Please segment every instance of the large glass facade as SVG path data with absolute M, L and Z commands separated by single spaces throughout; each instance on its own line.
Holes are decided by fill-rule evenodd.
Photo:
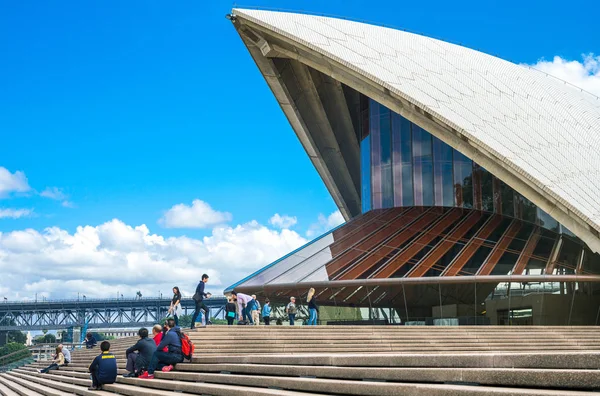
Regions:
M 363 96 L 361 100 L 361 157 L 362 205 L 363 213 L 373 209 L 381 209 L 395 207 L 426 206 L 460 207 L 496 213 L 526 221 L 557 232 L 573 235 L 549 215 L 538 208 L 530 201 L 515 191 L 484 168 L 417 125 L 373 100 Z

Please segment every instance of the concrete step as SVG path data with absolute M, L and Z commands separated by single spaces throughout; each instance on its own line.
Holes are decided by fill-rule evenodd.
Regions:
M 0 381 L 0 395 L 5 396 L 19 396 L 19 394 L 11 389 Z
M 12 372 L 8 372 L 7 377 L 13 382 L 24 389 L 32 391 L 34 395 L 55 396 L 69 396 L 69 394 L 62 391 L 46 387 L 36 383 L 27 379 L 24 379 L 16 375 Z
M 254 389 L 235 385 L 218 385 L 205 383 L 201 384 L 193 384 L 184 382 L 158 379 L 152 380 L 131 379 L 127 378 L 119 377 L 117 384 L 107 385 L 103 386 L 105 390 L 125 395 L 134 396 L 162 396 L 166 395 L 183 396 L 193 394 L 221 396 L 269 396 L 273 395 L 292 396 L 306 395 L 305 394 L 292 391 L 286 391 L 263 388 L 265 389 L 258 388 Z M 52 377 L 51 383 L 55 383 L 58 381 L 62 383 L 73 384 L 83 386 L 89 386 L 91 381 L 64 375 L 55 375 L 53 371 L 47 374 L 39 374 L 39 373 L 16 370 L 18 375 L 25 377 L 32 376 L 36 377 L 43 376 Z M 96 394 L 90 391 L 90 396 Z M 124 386 L 125 385 L 138 385 L 136 386 Z
M 309 377 L 335 379 L 355 379 L 359 378 L 376 380 L 401 382 L 440 383 L 468 383 L 492 386 L 507 386 L 566 389 L 600 389 L 600 370 L 533 369 L 452 368 L 368 367 L 302 366 L 248 364 L 184 364 L 177 365 L 177 372 L 227 373 L 297 377 Z
M 15 382 L 12 379 L 7 373 L 2 373 L 4 374 L 0 374 L 0 384 L 1 384 L 15 394 L 19 396 L 41 396 L 41 394 L 26 388 Z
M 23 375 L 24 378 L 50 388 L 59 389 L 72 394 L 83 396 L 114 396 L 115 394 L 131 396 L 191 396 L 191 394 L 183 393 L 179 393 L 168 391 L 163 391 L 145 390 L 134 386 L 118 384 L 109 385 L 105 386 L 106 390 L 102 391 L 88 391 L 89 384 L 85 385 L 76 385 L 65 382 L 57 381 L 57 378 L 42 378 L 43 375 L 38 373 L 37 375 L 30 375 L 32 376 Z M 44 375 L 49 377 L 49 374 Z
M 469 368 L 551 368 L 590 369 L 594 370 L 600 368 L 600 352 L 547 352 L 510 353 L 498 352 L 471 354 L 467 353 L 419 354 L 378 353 L 374 354 L 316 354 L 278 355 L 261 355 L 202 357 L 194 357 L 192 363 L 212 364 L 227 363 L 292 365 L 309 365 L 355 367 L 446 367 Z

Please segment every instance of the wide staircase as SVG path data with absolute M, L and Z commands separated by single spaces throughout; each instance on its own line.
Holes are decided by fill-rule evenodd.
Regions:
M 67 367 L 41 375 L 38 369 L 49 364 L 42 361 L 0 374 L 0 394 L 5 396 L 120 395 L 139 396 L 234 395 L 305 395 L 310 394 L 443 396 L 468 395 L 597 395 L 600 388 L 600 327 L 486 327 L 336 326 L 299 327 L 279 326 L 211 326 L 189 333 L 196 346 L 196 352 L 192 361 L 177 365 L 175 370 L 167 373 L 157 372 L 154 380 L 119 377 L 116 384 L 106 385 L 104 391 L 87 391 L 91 383 L 87 369 L 98 350 L 79 350 L 72 353 L 73 362 Z M 112 352 L 118 356 L 119 374 L 125 374 L 125 349 L 135 342 L 134 338 L 112 341 Z

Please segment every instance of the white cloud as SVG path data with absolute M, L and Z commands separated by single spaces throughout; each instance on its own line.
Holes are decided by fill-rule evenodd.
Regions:
M 294 217 L 286 215 L 281 216 L 277 213 L 269 219 L 269 223 L 274 226 L 282 229 L 289 228 L 297 224 L 297 219 L 294 215 Z
M 31 189 L 28 183 L 27 177 L 25 175 L 23 171 L 17 171 L 12 173 L 4 167 L 0 167 L 0 198 L 5 197 L 10 193 L 19 192 L 26 192 Z
M 184 237 L 167 237 L 151 233 L 146 225 L 132 226 L 115 219 L 97 226 L 80 226 L 72 233 L 57 227 L 48 228 L 40 232 L 32 229 L 0 233 L 0 290 L 5 290 L 9 299 L 31 298 L 37 293 L 53 298 L 76 297 L 78 292 L 84 294 L 89 298 L 112 296 L 118 292 L 132 298 L 139 289 L 144 296 L 157 295 L 159 290 L 167 296 L 173 286 L 179 286 L 185 295 L 192 295 L 198 281 L 203 273 L 210 274 L 209 289 L 217 293 L 252 272 L 306 243 L 306 239 L 289 229 L 278 230 L 267 227 L 254 221 L 234 226 L 221 225 L 214 228 L 210 236 L 199 239 Z
M 58 201 L 62 201 L 61 204 L 64 207 L 69 208 L 73 208 L 74 204 L 68 200 L 69 196 L 64 193 L 63 189 L 56 187 L 48 187 L 40 193 L 40 196 Z
M 325 233 L 331 229 L 345 222 L 345 221 L 340 211 L 339 210 L 332 213 L 328 216 L 322 215 L 324 214 L 319 214 L 317 222 L 312 224 L 306 232 L 306 236 L 310 238 L 316 237 Z
M 216 211 L 207 203 L 201 200 L 197 199 L 192 202 L 192 206 L 182 204 L 178 204 L 169 209 L 159 221 L 160 224 L 168 228 L 207 228 L 215 225 L 230 222 L 233 216 L 229 213 Z
M 62 189 L 55 187 L 47 187 L 45 190 L 40 193 L 40 196 L 48 198 L 55 200 L 63 200 L 67 198 L 67 196 L 63 191 Z
M 555 56 L 551 62 L 541 58 L 537 63 L 529 66 L 568 82 L 600 97 L 600 56 L 596 56 L 592 53 L 582 55 L 583 61 L 569 60 L 563 58 L 559 56 Z
M 0 219 L 5 218 L 10 218 L 15 219 L 23 217 L 27 217 L 31 215 L 34 211 L 31 209 L 9 209 L 11 208 L 6 209 L 0 208 Z

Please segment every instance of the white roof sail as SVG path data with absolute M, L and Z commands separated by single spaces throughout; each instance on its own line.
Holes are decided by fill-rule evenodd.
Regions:
M 235 15 L 326 57 L 368 80 L 386 88 L 393 94 L 408 101 L 459 133 L 476 147 L 493 156 L 501 166 L 561 208 L 560 213 L 550 213 L 569 227 L 564 221 L 568 217 L 576 218 L 581 228 L 571 230 L 588 243 L 593 250 L 599 251 L 600 211 L 600 98 L 548 75 L 477 51 L 431 38 L 389 28 L 340 19 L 293 13 L 235 9 Z M 524 195 L 537 203 L 534 197 Z

